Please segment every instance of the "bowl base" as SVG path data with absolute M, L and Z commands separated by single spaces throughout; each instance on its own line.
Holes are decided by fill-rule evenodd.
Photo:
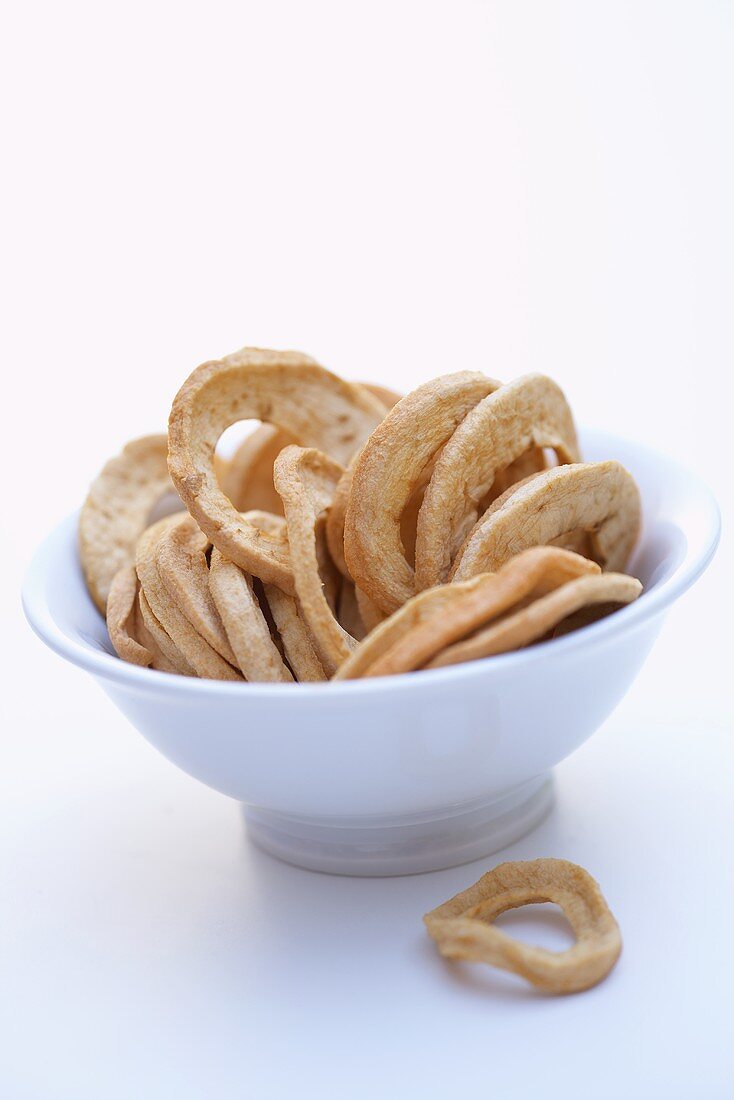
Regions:
M 389 876 L 429 872 L 469 862 L 496 852 L 524 836 L 543 820 L 551 808 L 554 798 L 552 777 L 546 774 L 507 791 L 441 812 L 388 817 L 339 818 L 323 819 L 290 816 L 251 807 L 244 808 L 249 837 L 256 845 L 277 858 L 306 869 L 335 874 L 363 876 Z

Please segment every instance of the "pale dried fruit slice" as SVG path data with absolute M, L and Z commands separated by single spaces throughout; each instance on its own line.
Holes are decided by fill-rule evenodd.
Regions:
M 477 883 L 425 915 L 424 923 L 445 958 L 487 963 L 519 975 L 541 990 L 552 993 L 572 993 L 591 988 L 608 975 L 620 955 L 622 944 L 619 928 L 595 880 L 581 867 L 565 860 L 546 858 L 536 860 L 503 863 L 484 875 Z M 571 926 L 577 942 L 569 950 L 556 952 L 521 942 L 500 931 L 493 923 L 502 912 L 525 905 L 548 902 L 560 906 Z
M 370 664 L 364 675 L 372 677 L 397 674 L 421 668 L 440 652 L 526 600 L 534 600 L 580 577 L 599 573 L 599 567 L 594 562 L 559 548 L 537 547 L 523 552 L 512 559 L 495 574 L 482 574 L 480 583 L 473 585 L 471 581 L 427 590 L 427 594 L 455 588 L 460 590 L 438 615 L 425 616 Z
M 157 543 L 156 562 L 162 582 L 184 615 L 199 634 L 234 668 L 238 663 L 229 641 L 209 588 L 209 567 L 205 553 L 211 544 L 188 513 L 182 513 L 179 519 L 167 527 Z
M 285 517 L 281 514 L 275 514 L 268 511 L 254 509 L 242 514 L 243 518 L 258 530 L 286 543 L 287 543 L 287 528 Z
M 219 484 L 222 485 L 227 476 L 230 464 L 230 460 L 224 456 L 218 453 L 215 453 L 213 461 L 213 467 L 215 475 Z
M 487 578 L 483 576 L 461 585 L 444 585 L 414 596 L 389 617 L 374 623 L 366 637 L 339 668 L 332 678 L 336 680 L 356 679 L 366 675 L 374 662 L 387 652 L 415 627 L 421 623 L 431 621 L 437 616 L 447 611 L 469 589 L 473 589 L 485 582 Z M 368 600 L 357 588 L 357 596 L 360 610 L 363 606 L 363 599 Z
M 138 541 L 136 552 L 136 569 L 142 591 L 155 617 L 188 663 L 200 677 L 224 680 L 242 680 L 238 672 L 222 658 L 196 630 L 180 610 L 160 577 L 157 564 L 157 555 L 160 542 L 168 529 L 179 521 L 179 516 L 169 516 L 159 521 L 146 530 Z
M 355 586 L 355 594 L 360 616 L 364 624 L 367 634 L 371 633 L 375 629 L 388 618 L 367 595 Z
M 350 577 L 344 554 L 344 529 L 347 507 L 351 491 L 354 469 L 358 455 L 345 471 L 336 488 L 333 500 L 327 514 L 326 530 L 329 549 L 332 559 L 344 577 Z M 400 517 L 400 539 L 408 566 L 412 568 L 414 564 L 417 521 L 424 494 L 433 470 L 432 460 L 424 468 Z
M 401 399 L 403 395 L 389 388 L 376 383 L 361 382 L 356 384 L 367 390 L 382 403 L 386 411 L 392 408 Z
M 188 510 L 222 555 L 249 572 L 259 568 L 262 579 L 293 595 L 293 579 L 287 558 L 282 557 L 282 544 L 274 540 L 267 554 L 262 553 L 269 536 L 258 533 L 240 515 L 218 485 L 213 468 L 214 448 L 224 430 L 238 420 L 255 418 L 276 425 L 304 445 L 315 445 L 338 461 L 347 463 L 385 414 L 383 404 L 364 389 L 345 382 L 300 353 L 267 351 L 247 348 L 222 360 L 203 364 L 192 373 L 175 398 L 169 421 L 169 469 L 174 483 Z M 254 554 L 254 543 L 259 541 L 259 552 Z
M 482 514 L 495 499 L 510 487 L 530 476 L 545 469 L 547 465 L 543 448 L 531 447 L 523 454 L 504 469 L 497 471 L 491 489 L 484 499 L 480 501 L 478 515 Z
M 466 639 L 447 647 L 429 662 L 426 667 L 437 668 L 512 651 L 531 644 L 541 639 L 567 617 L 583 609 L 602 604 L 618 607 L 630 603 L 639 596 L 642 586 L 638 580 L 623 574 L 607 573 L 602 575 L 581 577 L 565 584 L 560 588 L 532 602 L 522 609 L 510 612 Z
M 328 679 L 314 647 L 308 627 L 300 613 L 296 599 L 284 593 L 275 586 L 265 585 L 264 591 L 275 626 L 278 632 L 285 656 L 298 682 L 320 682 Z
M 109 636 L 115 650 L 120 658 L 128 662 L 147 668 L 153 662 L 153 653 L 136 638 L 135 617 L 139 584 L 134 566 L 123 566 L 115 575 L 111 584 L 107 602 L 107 614 L 106 619 Z
M 252 510 L 242 514 L 242 519 L 252 531 L 249 554 L 252 568 L 248 571 L 251 577 L 264 581 L 270 572 L 269 567 L 275 547 L 280 560 L 286 563 L 284 575 L 285 581 L 280 585 L 281 589 L 295 590 L 292 573 L 286 523 L 283 516 L 259 510 Z
M 273 464 L 281 450 L 286 446 L 294 443 L 293 437 L 281 429 L 269 424 L 261 424 L 242 442 L 232 458 L 221 484 L 223 490 L 237 511 L 260 510 L 282 515 L 282 504 L 273 484 Z
M 414 594 L 414 577 L 401 540 L 401 518 L 424 470 L 470 410 L 481 400 L 498 387 L 499 383 L 475 372 L 460 372 L 439 378 L 420 387 L 398 402 L 368 439 L 355 465 L 344 526 L 344 556 L 352 579 L 384 612 L 392 613 Z
M 634 480 L 627 470 L 615 460 L 596 463 L 566 465 L 544 471 L 511 488 L 491 506 L 477 524 L 457 556 L 452 573 L 452 580 L 465 580 L 479 573 L 495 570 L 514 555 L 531 546 L 545 545 L 567 533 L 583 530 L 593 535 L 596 557 L 610 572 L 623 570 L 638 537 L 641 519 L 640 495 Z
M 360 613 L 355 586 L 348 577 L 342 577 L 339 592 L 337 607 L 337 619 L 344 630 L 357 641 L 361 641 L 367 632 Z
M 351 579 L 344 555 L 344 527 L 347 507 L 351 490 L 354 467 L 357 460 L 357 455 L 343 472 L 335 488 L 333 496 L 327 512 L 325 529 L 328 548 L 333 561 L 343 577 Z
M 343 470 L 338 464 L 316 449 L 291 446 L 282 451 L 275 463 L 274 478 L 276 487 L 283 501 L 287 525 L 292 570 L 300 608 L 310 630 L 318 656 L 327 674 L 331 675 L 354 649 L 356 642 L 339 624 L 324 590 L 324 582 L 319 568 L 318 525 L 321 516 L 329 506 Z
M 573 417 L 562 391 L 550 378 L 539 374 L 531 374 L 508 383 L 479 402 L 458 426 L 438 457 L 418 517 L 416 544 L 415 584 L 418 591 L 447 581 L 453 559 L 481 514 L 483 501 L 488 497 L 499 471 L 507 471 L 516 461 L 523 464 L 512 473 L 519 478 L 525 476 L 525 467 L 534 460 L 538 448 L 554 449 L 561 463 L 576 463 L 580 457 Z
M 167 440 L 165 435 L 153 435 L 134 440 L 125 445 L 121 453 L 108 461 L 92 484 L 80 514 L 79 525 L 80 559 L 89 591 L 98 609 L 105 615 L 107 598 L 113 578 L 121 568 L 133 564 L 137 539 L 146 527 L 154 507 L 172 488 L 167 466 Z
M 344 525 L 347 505 L 351 488 L 353 470 L 359 454 L 355 454 L 345 470 L 337 486 L 327 513 L 326 526 L 327 543 L 332 560 L 342 575 L 349 578 L 349 573 L 344 556 Z M 393 391 L 378 385 L 367 383 L 359 383 L 382 402 L 388 412 L 403 396 Z
M 197 675 L 194 669 L 190 666 L 154 614 L 141 587 L 138 593 L 138 607 L 140 618 L 136 628 L 139 633 L 141 642 L 154 654 L 152 667 L 165 671 L 172 672 L 193 677 Z
M 271 637 L 269 626 L 253 590 L 251 578 L 235 564 L 224 559 L 215 547 L 211 554 L 209 581 L 211 593 L 236 656 L 238 664 L 248 682 L 292 682 L 293 678 Z
M 237 510 L 244 511 L 256 509 L 282 515 L 282 503 L 273 483 L 273 468 L 275 460 L 282 449 L 297 442 L 288 432 L 269 424 L 262 424 L 242 441 L 232 458 L 224 475 L 219 478 L 222 488 Z M 400 395 L 381 386 L 365 383 L 356 383 L 380 401 L 386 411 L 400 399 Z

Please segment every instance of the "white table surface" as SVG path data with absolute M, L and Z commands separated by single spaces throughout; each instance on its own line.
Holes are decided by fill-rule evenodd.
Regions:
M 558 804 L 544 825 L 496 859 L 560 855 L 585 865 L 599 880 L 624 932 L 624 955 L 608 980 L 587 994 L 548 998 L 500 972 L 442 962 L 422 928 L 421 914 L 476 879 L 495 858 L 433 874 L 394 879 L 351 879 L 314 874 L 277 862 L 247 844 L 237 805 L 178 772 L 138 736 L 91 681 L 45 652 L 34 639 L 22 640 L 43 687 L 13 705 L 14 768 L 2 776 L 2 868 L 6 927 L 2 982 L 3 1071 L 8 1096 L 73 1098 L 210 1095 L 361 1097 L 412 1095 L 430 1097 L 478 1089 L 502 1096 L 726 1098 L 732 1095 L 733 878 L 730 842 L 734 833 L 731 720 L 686 690 L 685 674 L 696 667 L 696 637 L 715 587 L 707 579 L 670 620 L 637 685 L 601 731 L 558 769 Z M 553 948 L 567 943 L 561 921 L 514 919 L 509 928 Z
M 255 1100 L 468 1097 L 730 1100 L 734 1092 L 732 576 L 732 395 L 734 7 L 714 2 L 588 4 L 588 0 L 426 3 L 212 3 L 206 7 L 137 0 L 123 6 L 43 0 L 10 11 L 0 74 L 12 107 L 4 134 L 2 291 L 2 492 L 0 496 L 0 1096 L 9 1100 L 180 1100 L 241 1095 Z M 393 881 L 330 878 L 281 865 L 247 846 L 237 806 L 178 772 L 138 736 L 91 681 L 44 650 L 22 621 L 17 590 L 28 555 L 50 527 L 77 507 L 94 473 L 127 439 L 164 427 L 173 394 L 195 364 L 245 344 L 303 348 L 340 373 L 407 389 L 439 373 L 471 366 L 503 379 L 539 369 L 559 380 L 580 422 L 646 440 L 694 466 L 711 483 L 725 510 L 725 540 L 711 570 L 677 608 L 630 695 L 597 734 L 558 769 L 558 805 L 545 824 L 497 859 L 551 855 L 577 860 L 597 877 L 622 928 L 625 952 L 609 979 L 589 993 L 562 999 L 539 996 L 508 975 L 442 963 L 422 928 L 422 913 L 473 881 L 493 861 Z M 514 931 L 561 946 L 563 928 L 514 918 Z

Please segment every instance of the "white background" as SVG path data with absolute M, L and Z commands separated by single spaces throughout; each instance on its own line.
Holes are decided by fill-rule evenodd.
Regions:
M 236 805 L 177 772 L 140 739 L 89 680 L 44 650 L 20 619 L 18 589 L 24 565 L 41 536 L 79 503 L 95 471 L 127 438 L 163 428 L 174 392 L 194 365 L 247 344 L 305 349 L 337 372 L 405 389 L 437 373 L 471 367 L 504 379 L 538 369 L 562 383 L 580 421 L 645 439 L 690 463 L 710 481 L 732 522 L 732 391 L 734 6 L 730 3 L 159 3 L 67 3 L 16 4 L 0 37 L 3 120 L 2 220 L 2 748 L 0 1093 L 10 1098 L 197 1097 L 553 1096 L 723 1098 L 734 1094 L 731 1042 L 732 934 L 732 554 L 726 539 L 708 576 L 683 600 L 629 697 L 595 737 L 559 769 L 559 806 L 544 826 L 508 851 L 509 857 L 551 854 L 580 861 L 598 877 L 621 924 L 626 950 L 611 978 L 590 993 L 567 999 L 540 998 L 510 977 L 442 964 L 422 930 L 420 914 L 479 876 L 487 863 L 402 880 L 336 880 L 277 864 L 246 845 Z M 514 928 L 562 945 L 560 924 Z

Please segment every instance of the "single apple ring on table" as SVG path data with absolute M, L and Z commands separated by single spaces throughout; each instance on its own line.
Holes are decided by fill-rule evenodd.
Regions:
M 164 584 L 158 569 L 157 558 L 159 545 L 169 528 L 181 521 L 178 515 L 166 517 L 149 527 L 138 540 L 136 551 L 136 569 L 142 591 L 153 614 L 186 661 L 199 677 L 223 680 L 242 680 L 241 676 L 197 631 L 182 612 Z
M 293 678 L 271 636 L 268 624 L 253 589 L 251 578 L 237 565 L 227 561 L 215 547 L 211 554 L 209 581 L 211 593 L 237 658 L 238 665 L 248 682 L 292 682 Z
M 491 490 L 500 471 L 505 471 L 514 463 L 532 460 L 540 448 L 554 449 L 561 463 L 579 463 L 580 455 L 572 413 L 561 389 L 549 378 L 540 374 L 531 374 L 507 383 L 478 403 L 457 427 L 438 457 L 418 515 L 416 543 L 415 583 L 417 592 L 448 580 L 452 562 L 483 510 L 481 504 Z M 518 479 L 536 471 L 521 465 L 515 472 Z
M 432 669 L 483 658 L 520 649 L 540 640 L 568 617 L 581 610 L 604 604 L 618 607 L 634 601 L 643 590 L 639 580 L 624 574 L 606 573 L 599 575 L 585 576 L 568 582 L 560 588 L 536 599 L 527 606 L 503 616 L 500 622 L 493 623 L 467 638 L 445 648 L 424 667 Z
M 118 656 L 129 663 L 148 668 L 153 662 L 153 652 L 141 642 L 137 636 L 135 619 L 136 615 L 139 584 L 134 565 L 121 567 L 115 575 L 111 584 L 107 601 L 106 623 L 111 642 Z
M 479 373 L 463 371 L 441 377 L 418 388 L 399 401 L 369 437 L 355 465 L 344 524 L 344 558 L 353 581 L 383 612 L 392 613 L 414 594 L 414 575 L 401 540 L 401 518 L 424 470 L 470 410 L 481 400 L 499 387 L 499 383 Z
M 286 660 L 298 682 L 324 682 L 328 678 L 319 659 L 306 623 L 302 616 L 297 600 L 283 592 L 275 586 L 265 584 L 264 592 L 273 621 L 281 642 Z
M 595 557 L 608 571 L 623 571 L 638 537 L 641 524 L 641 508 L 639 491 L 630 473 L 617 461 L 563 465 L 541 472 L 514 486 L 494 502 L 476 525 L 457 556 L 452 571 L 452 580 L 465 580 L 479 573 L 496 570 L 507 560 L 528 547 L 545 545 L 571 532 L 582 530 L 593 535 Z
M 525 601 L 539 598 L 580 577 L 599 573 L 598 565 L 580 556 L 559 548 L 537 547 L 519 554 L 496 573 L 480 575 L 466 582 L 439 586 L 413 598 L 394 618 L 399 616 L 423 597 L 411 624 L 393 631 L 389 641 L 368 665 L 362 675 L 369 677 L 398 674 L 419 669 L 448 646 L 466 637 Z M 410 620 L 407 614 L 403 620 L 404 625 Z
M 255 418 L 278 427 L 304 445 L 316 446 L 339 462 L 348 462 L 385 414 L 382 403 L 361 387 L 347 383 L 302 354 L 246 348 L 226 358 L 201 365 L 189 376 L 174 400 L 169 421 L 169 468 L 172 480 L 189 511 L 220 554 L 250 573 L 257 565 L 263 580 L 279 586 L 289 594 L 295 595 L 288 557 L 282 555 L 282 543 L 276 540 L 263 552 L 270 537 L 254 529 L 239 513 L 217 483 L 212 462 L 216 444 L 224 430 L 238 420 Z
M 326 673 L 330 676 L 356 647 L 356 640 L 341 627 L 324 592 L 324 583 L 319 566 L 318 543 L 318 526 L 320 518 L 329 506 L 343 470 L 340 465 L 316 449 L 291 446 L 282 451 L 275 462 L 274 481 L 284 505 L 294 580 L 300 608 L 311 633 L 318 656 Z
M 223 659 L 236 668 L 238 663 L 229 641 L 209 588 L 209 566 L 206 555 L 210 545 L 208 538 L 198 527 L 194 519 L 187 513 L 182 513 L 176 522 L 172 522 L 165 530 L 158 541 L 156 551 L 156 564 L 163 583 L 183 614 L 194 628 Z
M 518 974 L 540 990 L 558 994 L 579 992 L 592 987 L 608 975 L 621 953 L 622 943 L 619 928 L 595 880 L 581 867 L 565 860 L 545 858 L 536 860 L 503 863 L 481 877 L 477 883 L 425 915 L 424 921 L 441 954 L 448 959 L 482 962 Z M 545 902 L 558 905 L 569 921 L 576 941 L 570 949 L 558 952 L 527 944 L 507 935 L 492 924 L 502 912 L 525 905 Z
M 104 614 L 112 580 L 121 568 L 134 564 L 136 542 L 147 525 L 152 511 L 162 498 L 173 491 L 167 467 L 167 437 L 159 434 L 136 439 L 126 444 L 121 453 L 108 461 L 92 484 L 80 513 L 79 526 L 79 547 L 81 564 L 89 591 L 98 609 Z

